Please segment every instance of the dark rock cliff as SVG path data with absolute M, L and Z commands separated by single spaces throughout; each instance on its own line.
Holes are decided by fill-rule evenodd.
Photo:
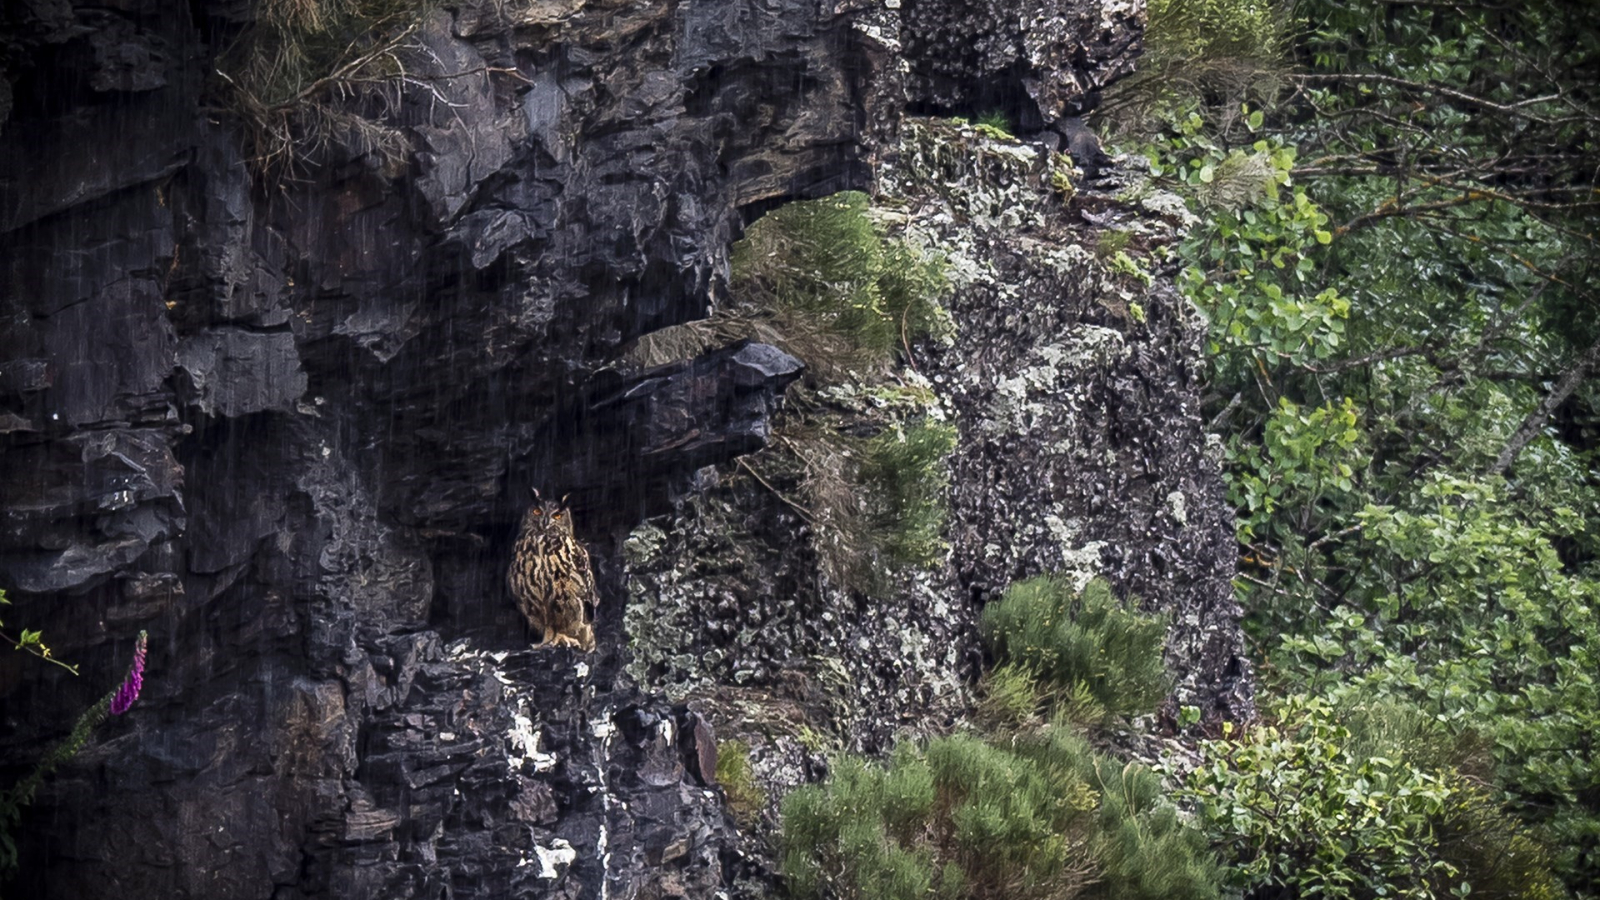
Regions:
M 45 630 L 58 655 L 85 663 L 78 679 L 10 653 L 0 660 L 0 759 L 18 773 L 122 670 L 140 628 L 152 632 L 145 696 L 49 782 L 25 818 L 17 896 L 202 898 L 762 895 L 769 887 L 760 848 L 684 768 L 685 696 L 754 748 L 758 774 L 777 787 L 816 773 L 796 723 L 825 720 L 846 742 L 870 749 L 960 714 L 976 662 L 974 611 L 1012 578 L 1047 570 L 1101 571 L 1175 618 L 1170 653 L 1182 700 L 1223 716 L 1249 713 L 1249 675 L 1239 669 L 1226 514 L 1195 411 L 1195 323 L 1161 279 L 1132 295 L 1083 249 L 1107 215 L 1159 245 L 1175 228 L 1158 213 L 1103 197 L 1080 210 L 1051 199 L 1044 147 L 997 145 L 904 117 L 1003 108 L 1029 129 L 1081 112 L 1137 53 L 1139 4 L 1060 0 L 1024 4 L 751 0 L 447 4 L 420 21 L 403 46 L 408 74 L 381 115 L 410 140 L 403 172 L 335 135 L 295 181 L 258 178 L 216 75 L 218 49 L 249 20 L 245 4 L 35 1 L 6 5 L 0 25 L 0 580 L 15 605 L 5 618 Z M 857 598 L 821 583 L 776 500 L 711 468 L 765 446 L 783 391 L 804 363 L 763 344 L 738 345 L 645 373 L 612 365 L 631 338 L 703 316 L 727 300 L 727 249 L 750 217 L 783 201 L 851 188 L 899 199 L 898 230 L 954 260 L 956 343 L 918 351 L 959 428 L 950 559 L 864 614 Z M 571 498 L 601 582 L 597 655 L 532 649 L 501 581 L 517 516 L 531 486 Z M 740 563 L 696 575 L 686 563 L 726 551 Z M 756 543 L 730 549 L 720 523 L 732 517 Z

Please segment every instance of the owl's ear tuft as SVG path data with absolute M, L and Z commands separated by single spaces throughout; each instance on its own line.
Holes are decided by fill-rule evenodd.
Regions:
M 539 490 L 535 487 L 531 487 L 530 489 L 536 501 L 542 500 Z
M 562 506 L 566 506 L 570 493 L 562 496 L 560 503 Z

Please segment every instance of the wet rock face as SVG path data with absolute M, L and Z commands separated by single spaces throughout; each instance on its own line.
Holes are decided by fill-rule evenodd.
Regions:
M 20 772 L 121 669 L 139 628 L 152 632 L 144 698 L 47 784 L 24 823 L 19 896 L 203 898 L 766 895 L 772 887 L 718 797 L 686 773 L 674 709 L 639 662 L 637 589 L 655 576 L 624 559 L 623 539 L 647 517 L 684 515 L 671 501 L 711 484 L 707 469 L 764 446 L 783 391 L 805 362 L 753 343 L 644 373 L 609 368 L 631 337 L 701 316 L 726 299 L 726 252 L 746 213 L 792 198 L 874 186 L 896 156 L 903 109 L 980 103 L 992 82 L 1035 105 L 1044 123 L 1083 104 L 1127 63 L 1138 14 L 1115 3 L 1039 6 L 1021 20 L 1003 4 L 723 1 L 684 3 L 465 3 L 429 14 L 404 49 L 411 76 L 384 112 L 411 144 L 399 176 L 335 134 L 296 181 L 267 185 L 252 173 L 215 56 L 249 18 L 246 4 L 10 3 L 0 18 L 0 582 L 14 602 L 5 619 L 44 629 L 57 654 L 85 664 L 76 680 L 9 654 L 0 664 L 0 778 Z M 708 591 L 725 644 L 753 623 L 762 645 L 700 665 L 707 709 L 778 720 L 823 707 L 864 747 L 959 709 L 972 662 L 970 585 L 1057 561 L 1034 550 L 918 578 L 864 629 L 810 595 L 814 567 L 771 498 L 739 507 L 772 550 L 759 603 Z M 527 488 L 571 495 L 579 532 L 597 559 L 599 653 L 529 648 L 502 577 Z M 1112 375 L 1083 383 L 1082 409 L 1119 397 L 1118 446 L 1157 442 L 1159 466 L 1195 461 L 1194 429 L 1166 432 L 1146 416 L 1192 417 L 1185 349 L 1172 332 Z M 1162 605 L 1203 559 L 1193 540 L 1162 569 L 1150 539 L 1128 542 L 1128 583 Z M 962 479 L 983 479 L 996 450 L 982 442 L 958 456 L 954 544 L 969 551 L 980 508 Z M 752 762 L 775 785 L 818 774 L 798 735 Z M 1121 476 L 1108 490 L 1133 497 L 1131 529 L 1149 529 L 1170 485 Z M 1192 521 L 1215 523 L 1215 482 L 1198 469 L 1185 496 Z M 720 537 L 671 527 L 655 560 L 666 573 L 670 555 Z M 972 291 L 955 307 L 980 336 L 1005 334 Z M 1096 495 L 1051 483 L 1065 522 Z M 1116 531 L 1117 508 L 1102 504 L 1085 536 Z M 848 667 L 799 668 L 792 662 L 822 653 L 850 658 Z M 960 34 L 985 35 L 974 54 L 948 52 Z M 1195 680 L 1222 663 L 1215 652 L 1194 663 Z M 696 624 L 662 617 L 656 635 Z
M 1145 3 L 1140 0 L 904 0 L 902 38 L 911 70 L 911 93 L 924 111 L 972 116 L 999 112 L 1025 131 L 1034 131 L 1067 117 L 1076 116 L 1098 105 L 1100 89 L 1132 71 L 1140 46 Z

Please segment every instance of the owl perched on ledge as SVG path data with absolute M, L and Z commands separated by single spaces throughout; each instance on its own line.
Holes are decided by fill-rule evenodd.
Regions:
M 519 609 L 532 627 L 544 634 L 540 645 L 573 646 L 587 652 L 595 650 L 595 640 L 590 615 L 598 600 L 589 554 L 574 535 L 570 511 L 564 501 L 544 501 L 535 489 L 533 503 L 524 515 L 507 578 L 508 585 Z

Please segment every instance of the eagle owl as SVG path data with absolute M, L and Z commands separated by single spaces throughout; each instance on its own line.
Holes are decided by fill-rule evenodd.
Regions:
M 509 587 L 519 609 L 532 627 L 543 634 L 541 645 L 573 646 L 588 653 L 596 647 L 590 616 L 598 600 L 588 553 L 573 533 L 572 518 L 563 498 L 561 502 L 543 500 L 535 489 L 533 503 L 524 515 L 507 579 Z

